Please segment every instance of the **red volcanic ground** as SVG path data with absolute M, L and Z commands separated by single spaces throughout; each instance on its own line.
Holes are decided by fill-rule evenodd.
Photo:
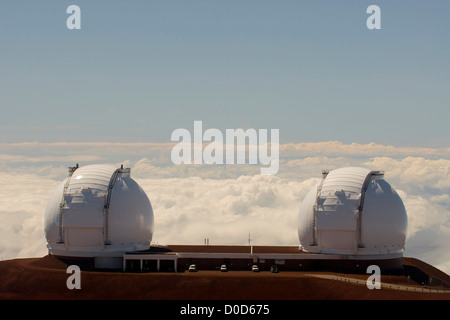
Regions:
M 369 290 L 364 282 L 369 275 L 342 274 L 319 272 L 306 272 L 289 271 L 277 273 L 264 272 L 254 273 L 250 271 L 231 271 L 224 273 L 217 271 L 208 271 L 169 273 L 136 273 L 81 271 L 81 290 L 69 290 L 66 285 L 66 281 L 70 275 L 66 273 L 67 265 L 53 256 L 47 256 L 40 258 L 15 259 L 0 262 L 0 299 L 7 300 L 87 300 L 130 300 L 253 300 L 341 300 L 345 299 L 370 300 L 450 300 L 450 277 L 437 269 L 419 260 L 411 258 L 404 258 L 404 264 L 413 266 L 440 279 L 441 283 L 432 287 L 435 292 L 428 292 L 424 287 L 403 275 L 381 275 L 381 282 L 392 284 L 392 289 L 384 287 L 380 290 Z M 318 277 L 336 275 L 340 280 Z M 346 281 L 342 278 L 350 280 L 361 279 L 360 283 Z M 405 289 L 398 290 L 398 285 Z

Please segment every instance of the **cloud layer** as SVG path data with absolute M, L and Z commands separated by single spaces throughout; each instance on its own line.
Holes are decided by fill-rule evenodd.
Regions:
M 0 144 L 0 178 L 3 184 L 0 194 L 0 258 L 5 259 L 20 257 L 42 256 L 47 253 L 43 231 L 43 214 L 47 200 L 53 190 L 67 175 L 67 167 L 76 164 L 106 163 L 121 164 L 131 168 L 132 177 L 142 186 L 151 200 L 155 215 L 155 230 L 153 241 L 160 244 L 202 244 L 205 238 L 209 238 L 210 244 L 247 244 L 249 232 L 255 245 L 298 245 L 297 230 L 297 213 L 304 196 L 321 176 L 321 169 L 332 169 L 345 166 L 363 166 L 375 170 L 384 170 L 386 179 L 398 192 L 404 201 L 408 214 L 408 236 L 405 255 L 417 257 L 450 273 L 450 251 L 447 246 L 450 240 L 450 150 L 446 148 L 401 148 L 371 144 L 364 145 L 352 144 L 348 145 L 333 141 L 317 143 L 280 144 L 280 172 L 273 176 L 260 176 L 258 165 L 173 165 L 170 160 L 170 151 L 174 144 L 128 143 L 57 143 Z

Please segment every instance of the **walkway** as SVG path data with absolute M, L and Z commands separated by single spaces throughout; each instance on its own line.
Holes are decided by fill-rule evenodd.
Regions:
M 412 292 L 436 293 L 450 293 L 450 289 L 433 289 L 428 287 L 410 286 L 389 283 L 385 283 L 381 282 L 381 289 L 387 289 L 400 290 Z M 357 284 L 366 286 L 366 280 L 364 280 L 348 277 L 344 277 L 328 274 L 304 274 L 308 276 L 325 279 L 342 281 L 354 284 Z

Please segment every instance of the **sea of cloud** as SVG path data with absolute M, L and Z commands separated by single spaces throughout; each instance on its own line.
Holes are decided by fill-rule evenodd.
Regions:
M 43 213 L 50 194 L 67 175 L 67 167 L 75 164 L 110 163 L 131 167 L 132 176 L 146 192 L 151 201 L 155 217 L 155 230 L 152 241 L 156 244 L 203 244 L 206 237 L 210 244 L 248 244 L 249 233 L 254 245 L 298 245 L 297 230 L 297 214 L 304 196 L 321 177 L 321 170 L 350 166 L 361 166 L 376 170 L 384 170 L 386 179 L 397 191 L 405 203 L 408 214 L 408 233 L 405 255 L 419 258 L 450 274 L 450 155 L 450 148 L 427 148 L 397 147 L 372 144 L 345 144 L 335 141 L 328 142 L 288 144 L 280 144 L 280 169 L 277 175 L 267 176 L 260 175 L 260 165 L 172 165 L 169 154 L 174 144 L 130 143 L 34 143 L 0 144 L 0 232 L 0 259 L 43 256 L 47 253 L 44 231 Z

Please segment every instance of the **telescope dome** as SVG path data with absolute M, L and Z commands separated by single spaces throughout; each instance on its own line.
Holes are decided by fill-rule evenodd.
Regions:
M 407 214 L 402 200 L 394 189 L 384 178 L 384 173 L 380 171 L 372 171 L 366 168 L 348 167 L 329 171 L 324 171 L 322 180 L 308 193 L 303 201 L 299 212 L 298 229 L 298 234 L 302 250 L 315 253 L 352 255 L 357 256 L 369 255 L 390 256 L 402 256 L 406 240 L 407 222 Z
M 81 167 L 69 167 L 69 175 L 52 193 L 45 210 L 45 234 L 50 254 L 62 256 L 78 256 L 85 257 L 106 256 L 110 253 L 119 252 L 124 252 L 148 249 L 152 238 L 154 218 L 151 204 L 146 194 L 136 181 L 131 178 L 129 168 L 120 168 L 110 165 L 89 165 Z

